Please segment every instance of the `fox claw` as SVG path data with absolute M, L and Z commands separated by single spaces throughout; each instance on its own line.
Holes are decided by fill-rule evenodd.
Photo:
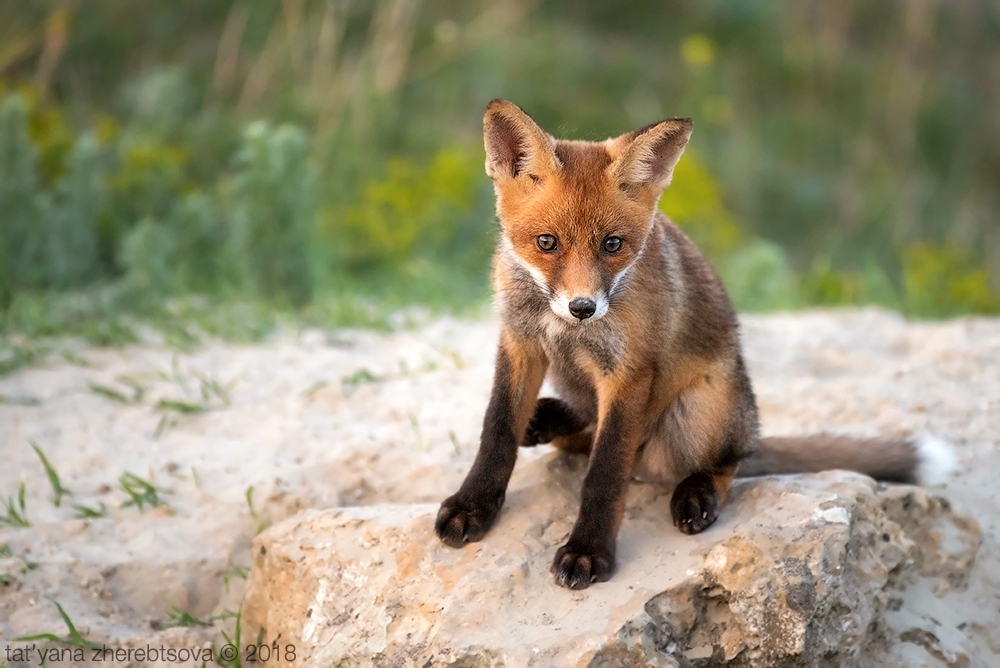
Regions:
M 671 501 L 671 511 L 674 525 L 682 532 L 689 535 L 702 532 L 714 523 L 718 517 L 721 505 L 721 501 L 709 475 L 699 473 L 690 476 L 681 482 L 674 491 Z
M 442 502 L 435 523 L 435 532 L 446 545 L 456 548 L 462 548 L 466 543 L 480 541 L 492 526 L 495 520 L 502 502 L 493 504 L 481 505 L 474 501 L 459 498 L 457 494 Z
M 614 570 L 614 556 L 603 550 L 592 551 L 578 550 L 569 543 L 558 549 L 551 569 L 557 585 L 571 589 L 583 589 L 589 587 L 592 583 L 608 581 Z

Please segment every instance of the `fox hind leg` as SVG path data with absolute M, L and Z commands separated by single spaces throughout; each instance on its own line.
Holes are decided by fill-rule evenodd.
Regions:
M 589 452 L 593 437 L 592 433 L 587 433 L 589 425 L 587 420 L 576 410 L 563 400 L 550 397 L 543 397 L 538 400 L 521 444 L 526 447 L 547 443 L 552 443 L 561 449 L 577 452 Z
M 687 477 L 676 487 L 671 499 L 671 512 L 674 524 L 681 532 L 689 535 L 702 532 L 715 522 L 723 505 L 727 499 L 736 468 L 736 466 L 722 468 L 711 472 L 698 472 Z
M 737 366 L 734 381 L 735 400 L 726 401 L 727 392 L 718 392 L 725 384 L 716 383 L 694 388 L 687 396 L 678 399 L 679 405 L 671 414 L 673 422 L 671 431 L 676 443 L 698 433 L 700 437 L 686 442 L 691 461 L 697 462 L 695 470 L 678 484 L 673 493 L 670 506 L 674 525 L 685 534 L 701 533 L 716 521 L 723 505 L 728 499 L 730 488 L 740 462 L 756 448 L 758 440 L 758 414 L 753 393 L 740 360 Z M 724 416 L 720 425 L 719 416 Z

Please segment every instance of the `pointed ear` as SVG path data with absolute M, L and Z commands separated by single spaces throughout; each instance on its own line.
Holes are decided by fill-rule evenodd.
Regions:
M 621 188 L 646 187 L 655 191 L 657 196 L 669 185 L 674 168 L 681 156 L 691 135 L 693 124 L 691 118 L 671 118 L 608 141 L 607 148 L 614 162 L 607 168 Z
M 489 103 L 484 116 L 484 141 L 486 153 L 486 173 L 496 184 L 523 174 L 530 175 L 536 179 L 559 169 L 561 165 L 555 154 L 555 140 L 545 132 L 518 106 L 508 101 L 496 99 Z

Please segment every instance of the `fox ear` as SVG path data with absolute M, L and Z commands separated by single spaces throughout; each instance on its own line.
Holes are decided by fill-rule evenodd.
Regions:
M 608 170 L 624 189 L 637 186 L 652 188 L 658 195 L 669 185 L 674 168 L 681 156 L 691 135 L 693 124 L 691 118 L 671 118 L 608 141 L 607 147 L 613 161 Z
M 497 99 L 487 105 L 484 117 L 484 141 L 486 153 L 486 173 L 496 184 L 524 173 L 536 178 L 560 168 L 560 162 L 555 154 L 555 140 L 545 132 L 518 106 L 508 101 Z

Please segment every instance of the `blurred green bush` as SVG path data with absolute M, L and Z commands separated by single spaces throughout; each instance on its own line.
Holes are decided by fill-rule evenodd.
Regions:
M 490 185 L 483 173 L 479 113 L 488 98 L 511 97 L 558 136 L 600 139 L 675 113 L 695 117 L 695 136 L 660 207 L 689 233 L 715 264 L 741 310 L 873 303 L 919 317 L 1000 312 L 1000 226 L 997 218 L 1000 134 L 990 111 L 1000 103 L 1000 87 L 990 77 L 1000 64 L 1000 11 L 985 5 L 927 7 L 909 2 L 765 3 L 624 3 L 506 0 L 475 7 L 446 0 L 379 0 L 374 3 L 183 1 L 140 5 L 101 0 L 75 10 L 31 2 L 9 12 L 0 30 L 0 300 L 0 331 L 40 335 L 76 331 L 102 343 L 128 340 L 137 322 L 148 322 L 181 343 L 199 329 L 227 336 L 258 336 L 283 318 L 329 324 L 385 322 L 387 312 L 413 303 L 451 309 L 478 308 L 488 297 L 489 260 L 495 236 Z

